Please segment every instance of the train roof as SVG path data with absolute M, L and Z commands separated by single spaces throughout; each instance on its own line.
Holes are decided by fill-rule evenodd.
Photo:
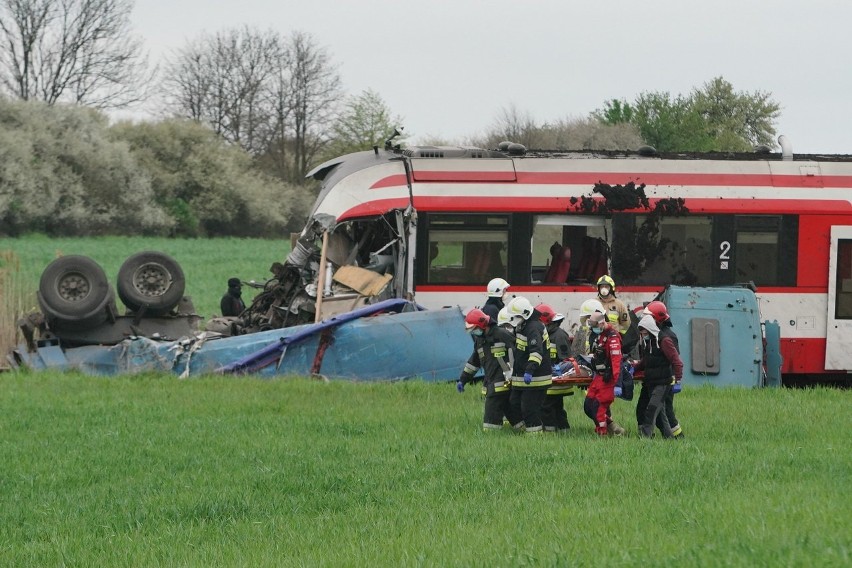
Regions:
M 529 150 L 518 144 L 503 144 L 497 150 L 462 146 L 416 146 L 403 149 L 397 147 L 346 154 L 317 166 L 307 175 L 321 182 L 321 189 L 311 214 L 326 213 L 339 219 L 402 208 L 400 202 L 422 195 L 423 184 L 444 184 L 443 192 L 449 192 L 453 184 L 461 193 L 486 184 L 501 192 L 509 185 L 535 187 L 562 185 L 562 190 L 578 195 L 590 193 L 595 183 L 622 184 L 633 181 L 663 188 L 710 185 L 767 188 L 775 186 L 809 188 L 823 186 L 845 192 L 852 188 L 852 154 L 793 154 L 787 146 L 780 152 L 771 152 L 766 147 L 753 152 L 689 152 L 661 153 L 647 146 L 633 151 L 617 150 Z

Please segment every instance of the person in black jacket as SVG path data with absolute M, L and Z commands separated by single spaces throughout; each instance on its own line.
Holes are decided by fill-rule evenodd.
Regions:
M 517 431 L 523 429 L 528 433 L 539 433 L 543 432 L 542 409 L 547 390 L 552 384 L 552 369 L 549 352 L 550 346 L 548 333 L 544 325 L 540 320 L 540 313 L 534 309 L 528 299 L 519 296 L 512 299 L 506 307 L 508 314 L 515 326 L 514 368 L 512 378 L 510 401 L 513 416 L 509 419 L 520 417 L 520 421 L 512 424 Z
M 487 286 L 487 292 L 488 298 L 481 309 L 487 315 L 494 321 L 497 321 L 499 312 L 505 305 L 505 299 L 507 298 L 510 285 L 505 279 L 497 277 L 490 280 Z
M 636 412 L 640 435 L 648 438 L 653 437 L 655 425 L 659 428 L 664 438 L 671 438 L 676 436 L 670 423 L 666 409 L 667 400 L 672 399 L 672 389 L 675 382 L 679 383 L 682 378 L 683 364 L 679 356 L 678 339 L 670 324 L 665 325 L 668 321 L 668 313 L 664 317 L 653 313 L 648 311 L 639 322 L 641 359 L 635 366 L 636 371 L 644 371 L 642 387 L 637 405 Z M 656 320 L 659 316 L 663 325 L 659 328 Z M 672 406 L 670 415 L 674 418 L 674 411 Z M 678 435 L 681 430 L 678 424 Z
M 245 304 L 241 298 L 241 281 L 237 278 L 230 278 L 228 281 L 228 290 L 223 296 L 220 301 L 220 309 L 222 317 L 235 317 L 240 315 L 246 308 Z
M 466 384 L 472 383 L 478 370 L 483 368 L 483 389 L 485 398 L 483 428 L 485 432 L 502 429 L 504 417 L 508 417 L 511 424 L 510 391 L 511 361 L 514 338 L 511 333 L 501 327 L 480 309 L 472 309 L 465 317 L 465 328 L 473 336 L 474 350 L 464 367 L 457 383 L 457 390 L 462 393 Z

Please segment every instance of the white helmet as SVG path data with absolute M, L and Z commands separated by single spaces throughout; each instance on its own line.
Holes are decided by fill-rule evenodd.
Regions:
M 588 316 L 596 312 L 602 313 L 606 313 L 605 309 L 600 301 L 596 299 L 590 299 L 583 302 L 580 307 L 580 318 Z
M 533 313 L 534 309 L 529 300 L 521 296 L 517 296 L 510 301 L 506 307 L 508 314 L 513 320 L 517 317 L 521 317 L 523 320 L 527 320 Z
M 510 286 L 510 285 L 505 279 L 497 277 L 490 280 L 487 286 L 487 293 L 488 297 L 494 297 L 501 298 Z
M 607 322 L 607 318 L 605 313 L 601 312 L 595 312 L 589 316 L 588 323 L 589 327 L 600 327 Z
M 511 324 L 511 319 L 508 312 L 507 308 L 503 307 L 498 313 L 497 320 L 498 325 L 501 326 L 508 324 Z

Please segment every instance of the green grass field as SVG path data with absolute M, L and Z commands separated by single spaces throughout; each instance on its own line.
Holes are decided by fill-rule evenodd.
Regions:
M 206 318 L 219 313 L 219 300 L 226 291 L 228 278 L 237 277 L 262 283 L 271 276 L 268 269 L 274 261 L 283 262 L 290 250 L 289 235 L 279 241 L 255 239 L 181 239 L 114 237 L 82 238 L 50 238 L 39 234 L 16 239 L 0 238 L 0 251 L 10 251 L 19 260 L 18 279 L 23 289 L 27 291 L 31 304 L 35 307 L 35 294 L 41 273 L 50 262 L 59 256 L 77 254 L 91 257 L 103 267 L 111 284 L 115 287 L 118 270 L 125 259 L 136 252 L 151 250 L 168 253 L 182 266 L 186 280 L 186 294 L 192 297 L 197 312 Z M 243 293 L 250 299 L 253 290 L 246 288 Z
M 637 439 L 632 403 L 617 401 L 614 416 L 630 430 L 628 438 L 598 440 L 577 396 L 566 400 L 573 429 L 568 435 L 531 437 L 481 432 L 482 402 L 474 388 L 457 395 L 453 384 L 316 382 L 305 379 L 197 378 L 182 381 L 172 375 L 100 378 L 71 374 L 0 373 L 0 566 L 588 566 L 844 566 L 852 563 L 852 472 L 850 390 L 804 390 L 688 389 L 676 399 L 687 439 L 675 442 Z M 23 307 L 35 307 L 35 292 L 42 269 L 59 254 L 86 254 L 101 263 L 112 283 L 124 258 L 140 250 L 160 250 L 173 256 L 182 265 L 198 314 L 215 314 L 228 277 L 264 281 L 271 263 L 285 258 L 290 240 L 52 239 L 37 237 L 0 240 L 0 317 L 7 330 Z
M 290 250 L 289 236 L 280 240 L 242 239 L 180 239 L 113 237 L 83 238 L 50 238 L 40 234 L 19 238 L 0 238 L 0 354 L 0 369 L 5 361 L 5 354 L 22 339 L 16 336 L 15 321 L 23 314 L 38 309 L 36 294 L 41 274 L 45 267 L 57 257 L 65 255 L 82 255 L 90 257 L 101 265 L 114 289 L 120 265 L 132 254 L 147 250 L 166 252 L 179 263 L 184 273 L 186 282 L 185 294 L 192 298 L 197 313 L 207 319 L 219 313 L 219 301 L 227 289 L 227 280 L 231 277 L 238 277 L 245 281 L 265 282 L 271 276 L 269 269 L 273 262 L 283 262 Z M 256 291 L 249 287 L 244 287 L 243 292 L 245 302 L 249 304 Z M 120 302 L 118 308 L 123 312 Z
M 597 439 L 577 397 L 566 399 L 572 430 L 566 435 L 521 436 L 480 431 L 482 403 L 474 388 L 460 396 L 452 384 L 315 382 L 306 379 L 198 378 L 183 381 L 169 375 L 103 379 L 58 373 L 0 375 L 0 498 L 0 566 L 665 566 L 848 566 L 852 560 L 852 474 L 850 390 L 688 389 L 675 400 L 687 438 L 679 441 L 637 439 L 632 403 L 617 401 L 613 414 L 629 428 L 630 438 Z

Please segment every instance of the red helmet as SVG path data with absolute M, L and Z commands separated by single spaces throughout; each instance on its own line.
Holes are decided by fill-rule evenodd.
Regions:
M 643 314 L 651 315 L 656 323 L 659 325 L 666 321 L 670 318 L 664 303 L 660 301 L 652 301 L 647 305 L 643 311 Z
M 490 317 L 480 309 L 476 308 L 470 310 L 465 317 L 465 328 L 469 331 L 475 328 L 486 329 L 490 321 Z
M 551 323 L 556 314 L 555 310 L 550 306 L 546 304 L 542 303 L 534 307 L 541 315 L 540 320 L 543 324 L 547 325 Z

